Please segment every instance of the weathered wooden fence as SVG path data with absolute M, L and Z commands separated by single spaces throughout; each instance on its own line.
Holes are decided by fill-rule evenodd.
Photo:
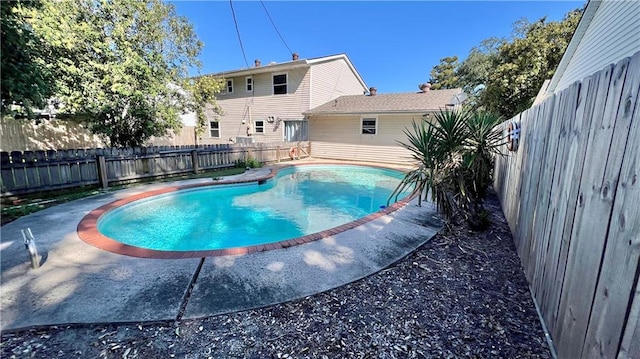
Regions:
M 619 358 L 640 358 L 640 162 L 640 52 L 577 83 L 515 117 L 522 129 L 519 149 L 496 161 L 495 185 L 512 232 L 521 261 L 533 294 L 560 358 L 594 357 Z
M 248 145 L 165 146 L 158 147 L 124 148 L 78 149 L 55 151 L 26 151 L 0 152 L 1 162 L 2 195 L 7 195 L 94 185 L 100 185 L 105 188 L 111 183 L 140 180 L 146 178 L 180 174 L 235 166 L 241 160 L 254 159 L 262 163 L 277 162 L 289 158 L 290 147 L 296 147 L 301 157 L 309 157 L 310 147 L 308 142 L 295 143 L 259 143 Z

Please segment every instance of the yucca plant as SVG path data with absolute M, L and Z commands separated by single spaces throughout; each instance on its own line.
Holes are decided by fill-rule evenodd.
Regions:
M 438 148 L 436 146 L 437 140 L 434 134 L 434 127 L 422 120 L 419 124 L 414 121 L 412 123 L 413 130 L 411 131 L 405 128 L 404 132 L 408 139 L 408 143 L 399 142 L 398 143 L 412 152 L 412 158 L 418 163 L 417 168 L 407 173 L 398 186 L 390 196 L 389 203 L 393 197 L 397 200 L 397 196 L 402 193 L 412 189 L 416 192 L 421 193 L 426 193 L 433 185 L 436 180 L 435 177 L 437 165 L 435 161 L 437 157 L 437 153 Z M 419 205 L 421 204 L 422 196 L 419 196 Z
M 500 155 L 500 146 L 505 145 L 505 139 L 502 133 L 496 126 L 502 121 L 500 117 L 488 112 L 477 112 L 466 122 L 467 132 L 467 137 L 464 144 L 463 163 L 462 168 L 463 170 L 465 201 L 460 203 L 466 219 L 473 228 L 483 227 L 486 223 L 486 215 L 483 204 L 486 192 L 492 181 L 495 156 Z
M 459 179 L 460 175 L 454 175 L 458 170 L 462 161 L 462 151 L 467 134 L 465 123 L 470 116 L 468 111 L 461 109 L 450 111 L 442 110 L 435 114 L 434 122 L 424 119 L 418 123 L 412 122 L 412 130 L 405 129 L 403 133 L 407 136 L 408 142 L 399 141 L 398 143 L 409 150 L 417 164 L 416 168 L 406 174 L 394 193 L 396 195 L 413 187 L 416 191 L 426 198 L 429 194 L 440 212 L 448 219 L 453 218 L 457 211 L 458 189 L 462 185 L 453 179 Z
M 463 108 L 458 108 L 451 111 L 439 110 L 433 122 L 425 119 L 418 124 L 413 121 L 412 130 L 404 129 L 408 142 L 397 142 L 409 150 L 417 165 L 415 169 L 407 173 L 393 194 L 394 196 L 413 187 L 420 195 L 420 201 L 429 196 L 445 219 L 450 222 L 462 215 L 474 229 L 483 225 L 483 200 L 492 175 L 494 156 L 499 153 L 499 147 L 503 142 L 501 132 L 494 127 L 501 121 L 499 117 L 485 112 L 473 113 Z

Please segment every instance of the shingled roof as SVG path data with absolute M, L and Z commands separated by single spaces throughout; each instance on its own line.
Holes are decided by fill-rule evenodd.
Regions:
M 344 114 L 363 114 L 386 113 L 419 113 L 443 109 L 448 105 L 456 105 L 463 101 L 466 96 L 459 87 L 458 89 L 436 90 L 431 90 L 424 93 L 406 93 L 378 94 L 374 96 L 354 95 L 343 96 L 302 113 L 306 115 L 331 114 L 339 115 Z

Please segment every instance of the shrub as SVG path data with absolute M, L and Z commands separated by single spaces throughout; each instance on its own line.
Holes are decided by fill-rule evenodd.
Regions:
M 464 218 L 472 228 L 480 228 L 486 226 L 487 218 L 483 203 L 487 188 L 491 182 L 494 156 L 499 154 L 499 146 L 504 143 L 501 133 L 495 126 L 501 122 L 499 116 L 485 112 L 473 113 L 465 109 L 456 109 L 452 111 L 441 111 L 436 114 L 433 123 L 425 119 L 419 123 L 412 123 L 412 130 L 404 129 L 408 141 L 398 143 L 410 151 L 417 164 L 416 168 L 406 174 L 392 196 L 412 187 L 421 194 L 420 202 L 424 194 L 425 200 L 429 195 L 447 222 L 455 221 L 460 216 Z
M 258 168 L 262 167 L 262 166 L 261 162 L 256 159 L 250 157 L 245 160 L 238 160 L 236 164 L 237 167 L 242 168 Z

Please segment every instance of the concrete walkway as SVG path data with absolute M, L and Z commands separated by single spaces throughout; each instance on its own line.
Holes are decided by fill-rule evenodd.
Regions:
M 440 228 L 434 208 L 427 204 L 417 208 L 415 201 L 392 213 L 347 231 L 313 242 L 287 248 L 245 255 L 184 259 L 151 259 L 130 257 L 103 251 L 80 240 L 76 231 L 78 223 L 91 210 L 118 199 L 177 183 L 173 182 L 147 185 L 98 195 L 55 206 L 20 219 L 1 227 L 0 256 L 1 271 L 0 330 L 23 328 L 31 326 L 76 323 L 130 322 L 194 318 L 259 307 L 292 300 L 340 286 L 376 272 L 402 258 L 432 237 Z M 20 229 L 31 228 L 43 262 L 40 268 L 32 270 Z M 231 178 L 235 180 L 256 179 L 268 173 L 269 169 L 259 169 Z M 212 179 L 182 180 L 179 184 L 207 181 Z

